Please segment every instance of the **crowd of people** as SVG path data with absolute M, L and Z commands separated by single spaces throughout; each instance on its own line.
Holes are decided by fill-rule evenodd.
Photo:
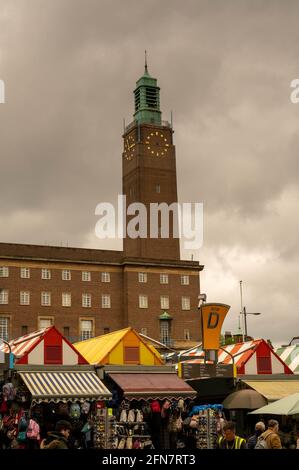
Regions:
M 217 448 L 220 449 L 282 449 L 282 444 L 278 433 L 279 431 L 279 425 L 278 421 L 272 419 L 268 421 L 267 430 L 264 423 L 260 421 L 255 426 L 255 431 L 253 435 L 248 438 L 247 443 L 245 438 L 241 437 L 236 434 L 235 422 L 229 421 L 224 424 L 219 437 Z M 56 423 L 54 431 L 48 433 L 48 436 L 40 442 L 40 449 L 67 449 L 71 447 L 69 441 L 72 429 L 71 424 L 67 421 L 61 420 Z M 298 433 L 296 445 L 296 448 L 299 449 L 299 435 Z
M 5 413 L 3 403 L 0 412 L 0 449 L 65 449 L 88 448 L 85 444 L 86 426 L 92 440 L 93 425 L 88 414 L 87 403 L 70 405 L 70 412 L 66 413 L 68 405 L 64 403 L 45 406 L 38 405 L 32 408 L 29 413 L 23 411 L 15 402 L 11 402 Z M 187 406 L 182 399 L 174 405 L 166 399 L 161 405 L 155 400 L 148 408 L 148 416 L 143 413 L 147 423 L 146 434 L 150 434 L 154 449 L 194 449 L 209 448 L 205 438 L 204 424 L 207 419 L 203 409 L 206 406 L 195 406 L 192 402 Z M 299 432 L 284 433 L 280 431 L 278 420 L 270 419 L 266 425 L 263 421 L 256 422 L 253 434 L 249 436 L 240 435 L 236 434 L 236 424 L 232 421 L 227 421 L 220 405 L 208 405 L 216 409 L 212 409 L 214 424 L 213 448 L 224 449 L 280 449 L 284 448 L 299 449 Z M 79 416 L 73 415 L 76 410 Z
M 219 437 L 218 448 L 223 449 L 283 449 L 281 439 L 279 436 L 279 424 L 277 420 L 271 419 L 268 422 L 267 430 L 265 424 L 261 421 L 257 423 L 256 422 L 254 434 L 248 438 L 247 443 L 245 438 L 241 437 L 236 434 L 236 430 L 235 423 L 231 422 L 227 422 L 223 427 L 223 435 Z M 297 436 L 296 442 L 293 448 L 299 449 L 299 433 Z

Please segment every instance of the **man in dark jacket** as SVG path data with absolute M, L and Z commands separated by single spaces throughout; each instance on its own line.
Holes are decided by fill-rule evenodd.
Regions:
M 257 443 L 258 438 L 265 430 L 265 425 L 264 423 L 260 421 L 261 422 L 256 423 L 255 428 L 255 434 L 250 437 L 249 438 L 247 442 L 247 448 L 250 449 L 254 449 Z
M 55 431 L 48 433 L 48 437 L 41 442 L 41 449 L 69 449 L 68 440 L 70 435 L 71 429 L 71 424 L 67 421 L 61 420 L 56 423 L 55 427 Z

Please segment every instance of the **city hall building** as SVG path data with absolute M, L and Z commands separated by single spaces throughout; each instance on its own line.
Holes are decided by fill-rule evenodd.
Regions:
M 48 246 L 0 243 L 0 338 L 11 339 L 30 333 L 38 329 L 54 325 L 72 342 L 89 338 L 131 326 L 141 333 L 171 346 L 176 341 L 194 342 L 201 340 L 200 321 L 198 307 L 198 296 L 200 292 L 200 271 L 204 268 L 196 261 L 185 261 L 180 259 L 179 239 L 174 237 L 173 217 L 170 216 L 170 238 L 161 238 L 160 229 L 157 238 L 124 238 L 123 251 L 119 251 Z M 123 136 L 122 169 L 123 193 L 126 197 L 126 205 L 140 201 L 148 208 L 150 203 L 165 203 L 170 204 L 178 202 L 177 197 L 176 159 L 172 125 L 161 119 L 159 88 L 156 79 L 150 76 L 146 65 L 144 75 L 138 80 L 134 91 L 135 107 L 134 120 L 125 128 Z M 127 215 L 126 224 L 131 219 Z

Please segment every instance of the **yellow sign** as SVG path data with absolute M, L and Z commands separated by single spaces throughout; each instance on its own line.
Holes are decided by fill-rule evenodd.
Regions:
M 207 350 L 217 350 L 220 345 L 220 336 L 222 325 L 227 314 L 231 306 L 224 304 L 216 303 L 214 304 L 210 303 L 206 303 L 201 306 L 201 315 L 202 337 L 202 349 Z

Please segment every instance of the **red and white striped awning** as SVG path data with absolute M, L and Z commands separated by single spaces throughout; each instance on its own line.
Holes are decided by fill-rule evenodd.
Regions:
M 34 345 L 39 342 L 39 341 L 51 327 L 47 327 L 23 336 L 9 342 L 11 348 L 11 352 L 17 357 L 21 357 L 28 352 L 29 352 Z M 9 348 L 7 344 L 1 342 L 0 347 L 0 351 L 7 353 L 9 353 Z
M 259 339 L 259 340 L 250 341 L 241 343 L 237 343 L 232 345 L 228 345 L 223 347 L 224 350 L 218 350 L 218 362 L 225 364 L 232 364 L 232 358 L 230 354 L 234 357 L 234 362 L 237 367 L 241 367 L 248 359 L 263 340 Z M 199 363 L 203 362 L 204 356 L 204 351 L 198 347 L 192 350 L 188 351 L 188 357 L 191 358 L 186 360 L 182 362 L 188 362 Z M 182 354 L 183 357 L 187 354 Z

